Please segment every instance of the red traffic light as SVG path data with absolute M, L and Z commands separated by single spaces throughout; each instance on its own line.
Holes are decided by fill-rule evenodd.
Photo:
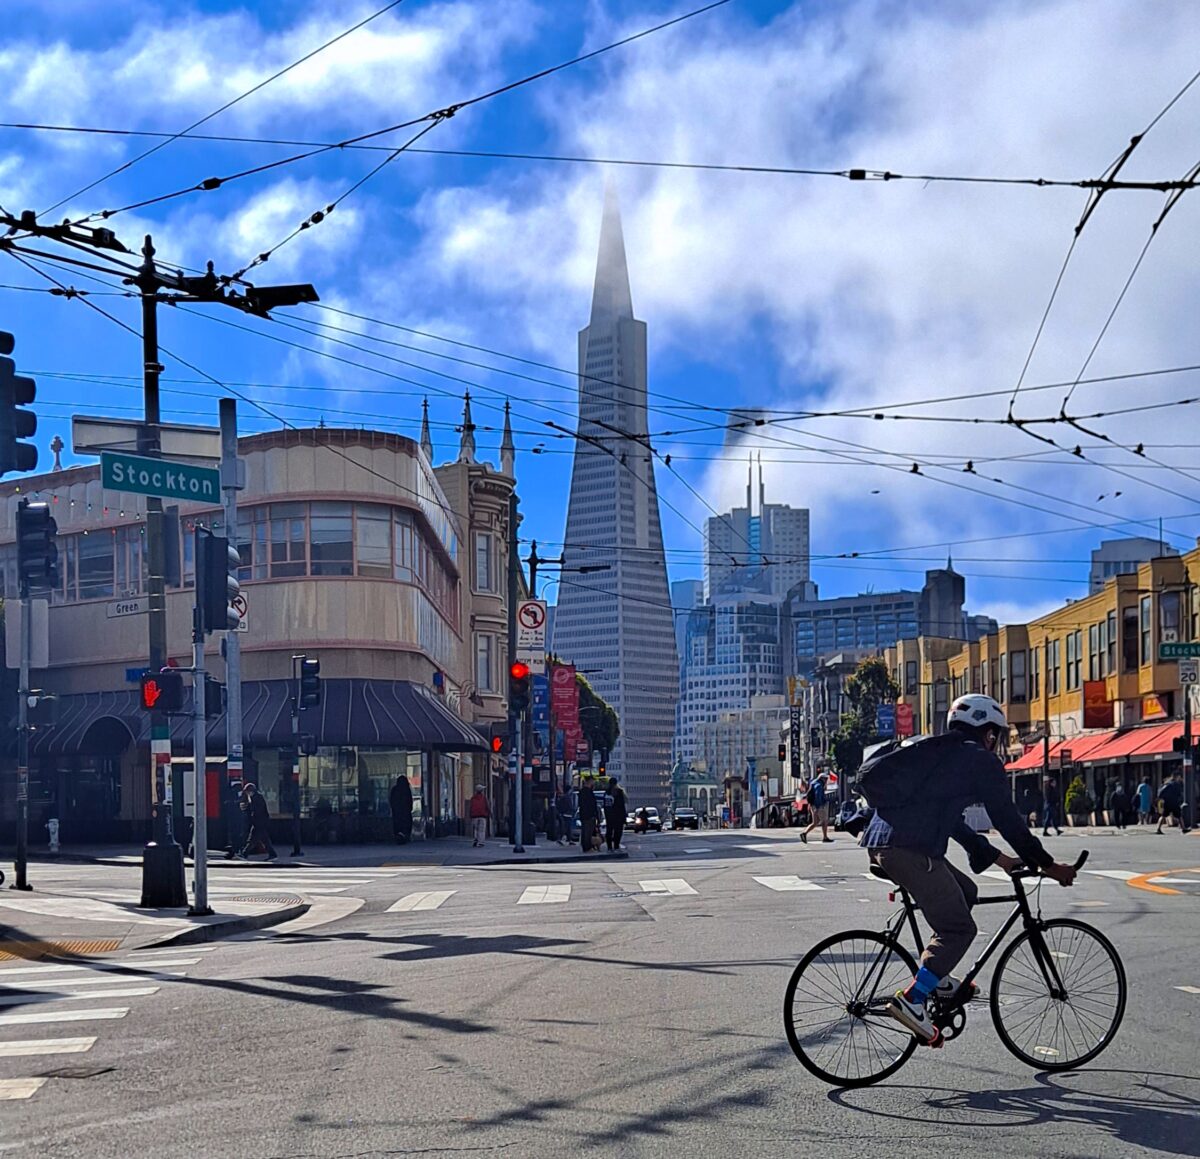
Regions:
M 520 661 L 514 661 L 510 667 L 510 675 L 512 679 L 520 681 L 526 679 L 530 674 L 530 669 L 528 665 Z

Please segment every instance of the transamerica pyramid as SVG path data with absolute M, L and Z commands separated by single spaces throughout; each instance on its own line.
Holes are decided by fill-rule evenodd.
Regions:
M 621 776 L 631 806 L 667 806 L 670 788 L 669 768 L 679 676 L 653 463 L 648 436 L 646 324 L 634 317 L 620 213 L 614 189 L 606 188 L 590 322 L 578 335 L 579 408 L 560 587 L 552 647 L 561 659 L 582 669 L 597 693 L 618 711 L 622 735 L 608 762 L 609 774 Z M 597 565 L 609 565 L 607 570 L 579 572 Z

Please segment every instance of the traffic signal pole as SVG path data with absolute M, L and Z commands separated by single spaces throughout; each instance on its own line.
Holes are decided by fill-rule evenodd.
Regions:
M 21 645 L 19 665 L 17 779 L 17 821 L 14 889 L 27 891 L 32 888 L 27 881 L 29 746 L 28 706 L 30 694 L 30 673 L 32 657 L 32 620 L 29 587 L 26 579 L 22 576 L 19 602 Z
M 226 723 L 227 783 L 221 797 L 225 805 L 225 823 L 228 851 L 235 854 L 241 845 L 237 831 L 241 814 L 236 804 L 236 797 L 243 786 L 242 702 L 240 651 L 240 636 L 235 630 L 225 635 L 227 700 Z M 221 444 L 221 481 L 224 497 L 224 518 L 226 534 L 230 544 L 236 547 L 238 540 L 237 494 L 239 489 L 237 454 L 237 427 L 236 400 L 222 397 L 219 401 Z
M 201 542 L 202 531 L 198 526 L 194 532 L 194 557 L 197 569 L 196 596 L 193 612 L 192 717 L 193 729 L 194 813 L 193 845 L 194 851 L 194 901 L 188 912 L 194 916 L 210 915 L 213 911 L 208 904 L 207 883 L 207 782 L 206 774 L 207 684 L 204 649 L 205 643 L 205 629 L 202 610 L 203 593 L 200 578 Z
M 172 825 L 171 745 L 169 720 L 164 712 L 151 711 L 150 771 L 153 824 L 152 839 L 143 850 L 142 907 L 181 907 L 187 904 L 183 851 L 175 842 Z M 155 458 L 160 457 L 160 414 L 157 310 L 159 285 L 153 262 L 154 249 L 150 235 L 146 235 L 142 253 L 144 260 L 135 283 L 140 291 L 144 388 L 144 421 L 139 432 L 138 453 Z M 149 666 L 152 672 L 160 671 L 167 662 L 167 631 L 165 593 L 165 546 L 163 504 L 160 497 L 147 498 L 147 531 Z

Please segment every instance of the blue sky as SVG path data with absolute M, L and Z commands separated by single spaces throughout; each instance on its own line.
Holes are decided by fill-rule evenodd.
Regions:
M 1195 406 L 1172 406 L 1051 429 L 1065 453 L 998 423 L 929 422 L 930 418 L 1002 419 L 1085 200 L 1081 190 L 620 168 L 409 153 L 395 160 L 319 225 L 282 248 L 253 278 L 315 283 L 325 305 L 569 370 L 587 310 L 605 172 L 622 196 L 635 307 L 649 327 L 655 444 L 673 465 L 657 469 L 672 579 L 698 574 L 703 518 L 741 499 L 746 451 L 762 452 L 769 498 L 812 508 L 814 555 L 861 554 L 813 564 L 823 594 L 912 586 L 953 547 L 973 608 L 1014 620 L 1083 593 L 1087 552 L 1121 520 L 1166 521 L 1168 540 L 1185 547 L 1200 526 L 1200 476 L 1184 473 L 1195 459 Z M 987 5 L 734 1 L 716 11 L 457 115 L 421 140 L 434 148 L 944 174 L 1080 178 L 1098 175 L 1192 75 L 1200 14 L 1191 4 L 1158 5 L 1154 22 L 1125 6 L 1058 0 Z M 273 325 L 212 307 L 162 313 L 162 345 L 296 424 L 371 425 L 415 435 L 423 396 L 429 397 L 436 446 L 449 456 L 467 382 L 479 426 L 498 426 L 505 395 L 513 405 L 527 531 L 553 552 L 562 537 L 571 445 L 544 424 L 573 422 L 573 379 L 311 307 Z M 0 64 L 1 120 L 176 132 L 368 14 L 379 4 L 93 2 L 9 0 Z M 445 106 L 685 11 L 690 6 L 610 0 L 410 0 L 211 121 L 201 132 L 322 142 L 353 136 Z M 111 226 L 129 243 L 152 230 L 163 259 L 232 273 L 362 177 L 381 155 L 343 150 L 111 218 Z M 79 302 L 2 289 L 2 327 L 16 332 L 21 367 L 38 373 L 42 447 L 75 411 L 136 415 L 140 403 L 138 341 Z M 1111 193 L 1081 235 L 1014 408 L 1020 418 L 1055 415 L 1066 391 L 1029 389 L 1076 378 L 1164 202 L 1160 193 Z M 1087 368 L 1089 378 L 1193 364 L 1196 210 L 1190 194 L 1171 212 Z M 0 129 L 0 204 L 10 210 L 47 208 L 147 147 L 147 140 Z M 291 154 L 295 147 L 181 140 L 55 211 L 52 218 L 113 208 Z M 1148 134 L 1121 175 L 1141 179 L 1181 176 L 1193 163 L 1199 83 Z M 1069 413 L 1090 415 L 1197 395 L 1194 372 L 1080 385 Z M 908 414 L 906 421 L 850 416 L 778 421 L 730 454 L 715 406 Z M 167 357 L 166 418 L 211 422 L 221 389 Z M 4 285 L 46 285 L 10 258 L 0 264 Z M 134 326 L 137 304 L 118 296 L 92 300 Z M 243 403 L 243 429 L 268 430 L 278 422 Z M 535 382 L 439 358 L 446 353 L 547 381 Z M 493 453 L 498 433 L 479 431 L 480 450 Z M 952 395 L 967 397 L 896 410 L 895 405 Z M 55 274 L 81 288 L 105 290 L 76 274 Z

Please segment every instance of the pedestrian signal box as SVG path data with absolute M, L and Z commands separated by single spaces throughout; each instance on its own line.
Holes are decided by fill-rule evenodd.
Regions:
M 183 679 L 181 673 L 169 669 L 156 673 L 146 672 L 141 679 L 141 706 L 144 710 L 167 713 L 180 713 L 183 708 Z

